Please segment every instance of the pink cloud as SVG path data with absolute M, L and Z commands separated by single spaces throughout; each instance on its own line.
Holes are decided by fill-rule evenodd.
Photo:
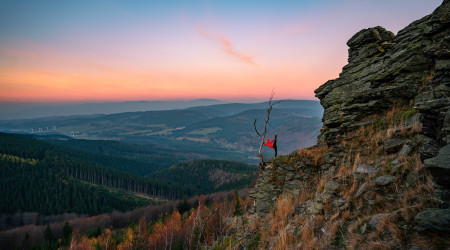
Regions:
M 227 39 L 228 38 L 223 37 L 219 39 L 223 44 L 227 53 L 234 56 L 238 58 L 244 62 L 250 64 L 256 65 L 256 63 L 252 61 L 254 56 L 242 54 L 235 51 L 233 51 L 231 42 Z
M 239 59 L 243 62 L 253 65 L 257 65 L 253 60 L 254 56 L 241 53 L 237 52 L 233 49 L 232 43 L 225 37 L 216 37 L 209 34 L 201 30 L 197 29 L 196 28 L 196 32 L 202 36 L 210 40 L 217 41 L 221 43 L 226 53 Z

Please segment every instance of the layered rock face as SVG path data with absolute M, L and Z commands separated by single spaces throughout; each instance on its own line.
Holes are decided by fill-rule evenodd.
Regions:
M 260 215 L 265 215 L 269 213 L 280 194 L 289 194 L 296 198 L 300 193 L 301 189 L 308 189 L 307 184 L 310 179 L 313 179 L 317 172 L 317 171 L 309 159 L 304 158 L 294 163 L 287 163 L 276 161 L 268 164 L 265 169 L 259 177 L 256 185 L 253 190 L 251 196 L 256 202 L 254 208 L 256 213 Z
M 317 141 L 331 145 L 336 144 L 338 138 L 348 132 L 374 122 L 387 111 L 395 106 L 405 106 L 413 104 L 415 109 L 419 112 L 418 118 L 423 125 L 422 133 L 423 137 L 416 141 L 420 150 L 421 158 L 434 177 L 436 182 L 446 188 L 450 188 L 450 131 L 450 0 L 445 2 L 430 15 L 414 22 L 402 30 L 395 36 L 390 32 L 381 27 L 365 29 L 354 35 L 347 43 L 349 47 L 349 62 L 344 68 L 338 79 L 328 81 L 314 92 L 324 106 L 323 129 Z
M 318 139 L 318 145 L 309 150 L 322 155 L 321 159 L 313 163 L 307 154 L 296 153 L 271 160 L 259 178 L 252 195 L 256 202 L 255 209 L 261 215 L 265 215 L 273 208 L 280 194 L 288 193 L 297 199 L 299 193 L 308 193 L 298 205 L 296 213 L 302 218 L 312 218 L 316 215 L 341 214 L 345 211 L 356 213 L 358 209 L 367 212 L 366 216 L 373 216 L 363 227 L 362 236 L 366 230 L 366 224 L 375 231 L 378 221 L 393 218 L 404 223 L 405 233 L 413 226 L 404 211 L 414 210 L 414 232 L 450 233 L 450 137 L 450 0 L 446 0 L 431 14 L 410 24 L 396 35 L 381 27 L 368 28 L 360 31 L 347 42 L 349 49 L 348 62 L 337 79 L 331 80 L 319 87 L 315 92 L 324 108 L 323 127 Z M 409 199 L 405 193 L 412 187 L 419 191 L 419 183 L 424 184 L 427 171 L 432 174 L 433 188 L 429 189 L 433 197 L 429 204 Z M 377 211 L 371 208 L 374 204 L 383 204 L 393 209 L 374 215 Z M 365 138 L 364 134 L 375 136 L 383 138 Z M 406 202 L 402 208 L 400 198 Z M 395 185 L 397 193 L 392 193 Z M 370 142 L 372 146 L 364 147 Z
M 349 58 L 347 64 L 338 78 L 327 82 L 316 90 L 315 92 L 325 110 L 323 118 L 324 127 L 318 140 L 331 145 L 335 143 L 337 135 L 342 135 L 346 132 L 373 122 L 370 116 L 375 114 L 379 116 L 395 105 L 400 106 L 414 103 L 416 109 L 420 111 L 424 128 L 424 134 L 433 139 L 436 143 L 441 145 L 449 143 L 448 110 L 450 98 L 450 7 L 447 1 L 432 14 L 414 22 L 395 35 L 381 27 L 365 29 L 354 35 L 347 43 L 349 47 Z

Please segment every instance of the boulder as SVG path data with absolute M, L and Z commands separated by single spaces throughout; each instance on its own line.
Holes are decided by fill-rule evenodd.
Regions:
M 376 227 L 380 221 L 389 216 L 391 215 L 388 213 L 384 213 L 382 214 L 378 214 L 374 216 L 369 220 L 368 224 L 372 229 Z
M 394 35 L 392 32 L 388 31 L 382 27 L 378 26 L 373 28 L 364 29 L 355 34 L 347 43 L 347 45 L 351 48 L 359 47 L 370 43 L 380 43 L 380 44 L 387 41 L 392 41 L 394 37 Z
M 376 172 L 376 170 L 373 166 L 364 164 L 359 164 L 361 165 L 357 165 L 357 167 L 356 167 L 354 172 L 356 173 L 363 174 L 370 174 Z
M 376 228 L 376 227 L 380 221 L 388 217 L 391 217 L 396 215 L 401 214 L 402 210 L 400 209 L 398 210 L 396 210 L 389 213 L 384 213 L 375 215 L 369 220 L 368 224 L 372 229 Z
M 384 175 L 386 176 L 381 176 L 373 179 L 372 181 L 377 185 L 379 186 L 383 186 L 387 185 L 391 183 L 395 180 L 395 176 L 389 175 Z
M 362 184 L 358 189 L 355 195 L 355 198 L 358 198 L 364 191 L 367 184 L 367 182 L 366 182 Z
M 435 157 L 428 159 L 427 158 L 424 162 L 424 167 L 429 170 L 433 177 L 436 182 L 442 186 L 447 187 L 445 188 L 450 188 L 450 144 L 448 144 L 440 149 L 438 155 Z
M 404 144 L 404 140 L 398 139 L 392 138 L 394 139 L 388 139 L 384 141 L 383 146 L 384 150 L 388 153 L 393 153 L 397 152 L 402 148 Z
M 430 140 L 430 141 L 425 142 L 419 149 L 420 156 L 422 160 L 423 160 L 434 157 L 439 153 L 439 148 L 437 144 L 434 140 Z
M 337 182 L 335 181 L 329 181 L 325 183 L 324 187 L 324 191 L 329 193 L 333 193 L 337 192 L 340 186 L 341 185 Z
M 415 221 L 417 230 L 421 232 L 438 233 L 444 233 L 448 235 L 450 232 L 450 209 L 444 209 L 432 208 L 421 212 L 416 215 L 414 221 Z
M 309 212 L 312 214 L 320 214 L 323 210 L 324 205 L 322 203 L 318 202 L 313 202 L 309 208 Z
M 404 144 L 398 155 L 400 157 L 405 156 L 409 156 L 413 150 L 413 147 L 407 144 Z
M 415 172 L 411 172 L 407 175 L 406 180 L 406 186 L 408 187 L 412 185 L 416 182 L 417 178 L 417 175 L 413 173 Z

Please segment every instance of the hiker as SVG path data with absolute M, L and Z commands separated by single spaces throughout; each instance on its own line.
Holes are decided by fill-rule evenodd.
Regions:
M 264 145 L 274 149 L 275 151 L 275 157 L 277 157 L 277 134 L 275 134 L 275 138 L 271 141 L 268 139 L 266 139 L 266 143 L 263 143 Z

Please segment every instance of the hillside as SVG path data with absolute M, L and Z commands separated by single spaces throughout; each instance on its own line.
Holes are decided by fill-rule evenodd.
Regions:
M 450 84 L 449 67 L 450 49 L 450 1 L 446 1 L 431 14 L 414 22 L 395 35 L 381 27 L 365 29 L 357 33 L 348 41 L 349 51 L 348 63 L 338 78 L 327 82 L 315 91 L 324 108 L 323 127 L 316 146 L 273 159 L 265 167 L 252 194 L 256 202 L 255 212 L 266 221 L 256 226 L 263 230 L 260 246 L 264 248 L 367 249 L 446 249 L 450 244 L 450 203 L 448 186 L 450 159 L 449 154 L 450 144 Z M 264 223 L 268 223 L 270 229 L 265 229 Z
M 266 109 L 252 109 L 233 115 L 225 117 L 218 117 L 189 125 L 181 131 L 174 131 L 173 133 L 178 139 L 191 140 L 202 140 L 221 144 L 232 149 L 248 150 L 252 147 L 256 149 L 258 140 L 252 125 L 255 119 L 257 119 L 256 127 L 262 127 L 266 113 Z M 302 109 L 274 109 L 269 126 L 271 137 L 276 131 L 278 134 L 279 148 L 279 152 L 284 153 L 289 153 L 298 148 L 313 145 L 315 142 L 321 126 L 321 122 L 319 117 L 307 117 Z
M 101 186 L 91 185 L 85 182 L 60 173 L 49 167 L 40 161 L 33 159 L 27 159 L 5 154 L 1 154 L 0 165 L 1 170 L 0 175 L 0 182 L 2 187 L 0 191 L 0 214 L 12 214 L 20 212 L 36 212 L 42 215 L 54 215 L 66 213 L 73 213 L 95 215 L 115 211 L 128 211 L 146 205 L 159 203 L 155 200 L 152 200 L 150 197 L 146 198 L 139 197 L 130 192 L 119 190 L 112 190 Z M 8 227 L 8 223 L 2 224 L 2 230 Z
M 0 151 L 2 167 L 0 192 L 3 200 L 0 212 L 10 214 L 17 212 L 38 212 L 44 214 L 59 214 L 72 212 L 76 213 L 93 215 L 118 210 L 124 211 L 133 209 L 139 206 L 154 203 L 153 199 L 157 197 L 168 199 L 178 196 L 191 195 L 190 190 L 171 183 L 166 183 L 158 181 L 121 171 L 138 172 L 149 167 L 142 163 L 115 157 L 110 157 L 87 153 L 60 146 L 54 145 L 32 138 L 19 135 L 0 133 Z M 146 194 L 146 198 L 138 197 L 135 193 Z
M 195 161 L 186 163 L 182 163 L 164 170 L 150 174 L 148 177 L 159 180 L 174 182 L 182 186 L 187 186 L 191 188 L 195 194 L 202 194 L 236 189 L 242 189 L 249 186 L 256 177 L 257 168 L 243 163 L 230 161 L 208 160 L 197 160 Z
M 181 149 L 172 148 L 167 145 L 163 146 L 149 145 L 135 145 L 117 141 L 103 140 L 91 140 L 75 139 L 67 137 L 45 135 L 43 136 L 32 136 L 50 143 L 84 151 L 86 156 L 93 155 L 99 159 L 105 159 L 107 166 L 123 171 L 138 175 L 144 176 L 150 173 L 164 169 L 179 163 L 191 161 L 195 158 L 195 155 L 188 155 Z
M 203 172 L 182 172 L 191 182 L 179 182 L 176 176 L 166 175 L 158 179 L 151 179 L 143 176 L 165 169 L 141 159 L 130 159 L 123 156 L 124 152 L 137 155 L 150 152 L 145 148 L 135 152 L 136 146 L 109 142 L 81 141 L 73 142 L 75 146 L 86 148 L 91 147 L 104 148 L 110 150 L 111 155 L 82 151 L 60 145 L 53 144 L 27 136 L 0 133 L 0 163 L 1 167 L 0 186 L 1 202 L 0 213 L 11 214 L 18 212 L 36 212 L 47 215 L 53 214 L 72 213 L 95 215 L 115 210 L 126 211 L 145 205 L 159 203 L 164 200 L 188 197 L 198 194 L 233 189 L 235 185 L 241 188 L 249 186 L 255 169 L 243 163 L 218 161 L 210 160 L 201 165 Z M 191 181 L 195 178 L 202 180 L 211 176 L 206 173 L 208 168 L 215 169 L 219 174 L 216 179 L 211 179 L 206 186 L 199 189 L 198 183 Z M 226 180 L 228 185 L 223 186 L 222 175 L 235 177 Z

